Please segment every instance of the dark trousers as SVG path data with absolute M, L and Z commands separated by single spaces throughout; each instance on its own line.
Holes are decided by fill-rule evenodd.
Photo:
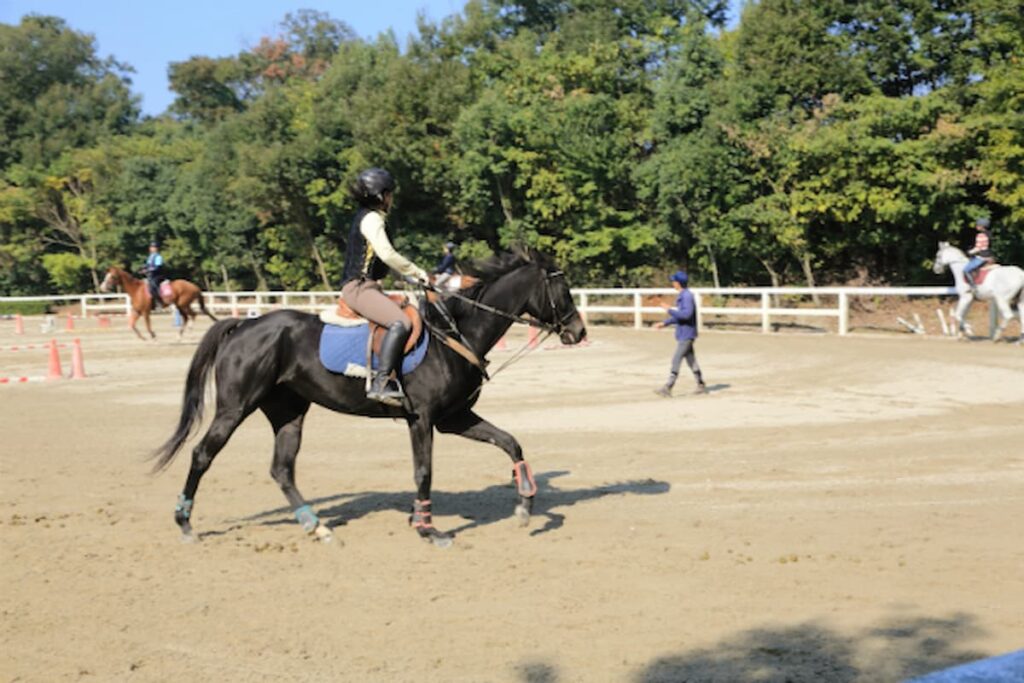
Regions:
M 684 357 L 692 373 L 699 384 L 703 383 L 701 370 L 694 352 L 694 339 L 678 340 L 676 350 L 673 356 L 670 374 L 666 384 L 670 389 L 675 383 L 678 377 Z
M 163 277 L 161 270 L 155 270 L 147 273 L 147 281 L 150 292 L 153 298 L 154 306 L 155 307 L 162 304 L 159 292 L 159 285 Z

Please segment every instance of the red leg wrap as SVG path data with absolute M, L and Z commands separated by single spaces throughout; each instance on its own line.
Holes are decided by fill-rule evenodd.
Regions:
M 521 461 L 514 464 L 513 472 L 516 483 L 517 490 L 521 496 L 530 498 L 535 496 L 538 489 L 531 469 L 527 462 Z
M 414 502 L 413 511 L 409 521 L 412 527 L 419 529 L 430 529 L 434 528 L 432 523 L 431 508 L 431 500 L 424 501 L 416 500 Z

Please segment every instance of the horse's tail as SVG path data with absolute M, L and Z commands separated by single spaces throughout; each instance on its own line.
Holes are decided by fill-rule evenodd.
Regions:
M 242 321 L 238 319 L 227 319 L 218 322 L 206 332 L 198 347 L 190 365 L 183 397 L 182 410 L 178 425 L 171 437 L 152 454 L 151 458 L 156 460 L 152 472 L 158 472 L 166 468 L 174 459 L 178 452 L 202 418 L 204 407 L 205 389 L 210 370 L 213 366 L 219 348 L 224 338 L 234 330 Z
M 200 310 L 212 320 L 217 323 L 218 319 L 209 312 L 206 308 L 203 295 L 202 290 L 200 290 L 198 298 L 198 303 Z

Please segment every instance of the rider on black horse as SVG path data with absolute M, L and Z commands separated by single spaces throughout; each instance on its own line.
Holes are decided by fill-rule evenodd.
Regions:
M 342 286 L 342 298 L 351 309 L 363 317 L 386 328 L 387 332 L 382 342 L 378 367 L 373 375 L 367 397 L 391 405 L 400 405 L 405 396 L 399 380 L 391 377 L 392 372 L 400 371 L 404 348 L 412 328 L 410 321 L 397 304 L 387 297 L 378 281 L 386 275 L 389 267 L 403 275 L 427 282 L 428 276 L 424 270 L 398 253 L 391 244 L 386 231 L 386 216 L 392 204 L 395 182 L 388 171 L 376 167 L 362 171 L 350 188 L 350 194 L 360 207 L 351 223 Z
M 149 244 L 149 254 L 144 266 L 144 271 L 147 279 L 148 287 L 152 297 L 152 307 L 154 310 L 163 304 L 159 291 L 159 286 L 164 274 L 164 260 L 159 250 L 159 243 L 154 240 Z

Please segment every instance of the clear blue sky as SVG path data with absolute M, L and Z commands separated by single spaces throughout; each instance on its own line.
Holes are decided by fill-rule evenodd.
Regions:
M 434 22 L 461 11 L 465 0 L 299 0 L 173 0 L 169 3 L 158 0 L 0 0 L 0 23 L 17 24 L 23 15 L 31 13 L 54 15 L 64 18 L 73 29 L 95 35 L 101 57 L 112 56 L 136 69 L 131 76 L 133 91 L 141 95 L 144 114 L 160 114 L 174 99 L 167 86 L 167 64 L 199 55 L 215 57 L 232 55 L 256 45 L 261 37 L 276 34 L 278 24 L 285 14 L 302 9 L 320 10 L 346 23 L 364 38 L 373 38 L 391 28 L 403 46 L 407 35 L 415 33 L 417 14 L 421 12 Z M 733 23 L 741 0 L 731 0 Z

